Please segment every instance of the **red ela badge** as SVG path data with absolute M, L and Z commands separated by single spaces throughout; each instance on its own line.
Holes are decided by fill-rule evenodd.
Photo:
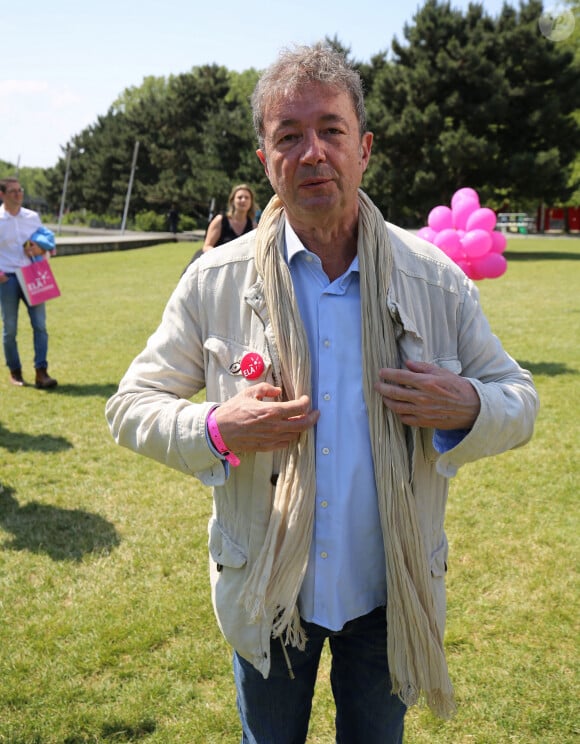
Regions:
M 249 380 L 254 380 L 260 378 L 263 372 L 265 367 L 263 359 L 258 353 L 251 352 L 244 355 L 240 363 L 240 370 L 243 377 Z

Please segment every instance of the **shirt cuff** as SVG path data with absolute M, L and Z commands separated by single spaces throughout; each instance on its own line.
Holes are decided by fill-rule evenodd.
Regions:
M 434 431 L 432 440 L 433 446 L 438 453 L 442 454 L 452 449 L 460 443 L 471 430 L 472 429 L 463 429 L 445 430 L 435 429 Z

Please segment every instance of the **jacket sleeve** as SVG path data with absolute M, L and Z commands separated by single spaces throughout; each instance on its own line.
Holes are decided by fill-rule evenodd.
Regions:
M 458 349 L 462 370 L 461 374 L 470 380 L 479 396 L 481 404 L 480 412 L 474 426 L 456 446 L 443 453 L 437 460 L 437 471 L 448 478 L 454 476 L 463 464 L 485 457 L 495 455 L 523 445 L 530 440 L 539 407 L 539 399 L 530 373 L 521 367 L 503 348 L 498 338 L 493 334 L 479 303 L 479 292 L 473 283 L 465 282 L 463 299 L 459 305 L 458 332 Z
M 201 304 L 194 299 L 197 295 L 192 290 L 196 282 L 196 271 L 189 271 L 181 280 L 167 304 L 159 327 L 149 339 L 145 348 L 135 359 L 120 382 L 118 390 L 107 402 L 105 412 L 113 437 L 117 443 L 175 469 L 199 478 L 206 485 L 221 485 L 225 480 L 225 471 L 221 460 L 212 453 L 206 437 L 205 421 L 212 404 L 208 402 L 196 403 L 188 400 L 205 386 L 204 356 L 197 306 Z

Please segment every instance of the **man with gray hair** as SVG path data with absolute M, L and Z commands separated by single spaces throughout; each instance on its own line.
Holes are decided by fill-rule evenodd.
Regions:
M 447 718 L 455 709 L 444 653 L 445 587 L 448 548 L 443 526 L 449 478 L 465 463 L 522 445 L 531 437 L 538 403 L 531 376 L 504 351 L 481 311 L 476 287 L 441 251 L 385 221 L 360 187 L 371 153 L 373 134 L 367 131 L 361 79 L 340 54 L 322 44 L 285 51 L 260 79 L 252 99 L 261 162 L 276 194 L 263 213 L 257 230 L 205 255 L 186 271 L 168 304 L 159 327 L 131 365 L 105 410 L 116 442 L 211 484 L 215 497 L 209 539 L 212 598 L 219 627 L 234 649 L 234 670 L 243 742 L 250 744 L 297 744 L 306 740 L 320 655 L 327 640 L 332 654 L 331 683 L 336 705 L 336 740 L 343 743 L 394 744 L 402 743 L 405 711 L 422 695 L 437 714 Z M 189 401 L 205 386 L 206 402 Z

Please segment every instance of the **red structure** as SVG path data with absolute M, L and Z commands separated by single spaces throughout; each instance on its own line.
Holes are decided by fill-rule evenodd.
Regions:
M 536 221 L 536 228 L 538 232 L 554 231 L 565 232 L 580 232 L 580 207 L 544 207 L 540 206 L 538 209 Z
M 580 207 L 567 207 L 567 223 L 568 231 L 572 231 L 576 232 L 580 231 Z

